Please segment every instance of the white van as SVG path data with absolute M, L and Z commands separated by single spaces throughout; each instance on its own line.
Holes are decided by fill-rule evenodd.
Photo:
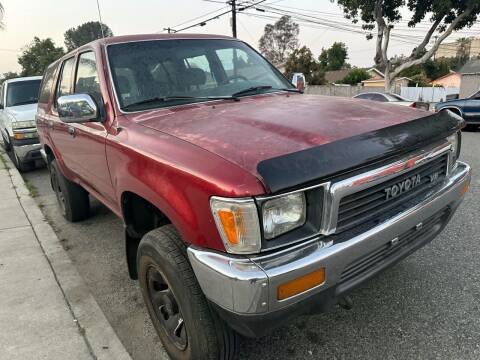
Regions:
M 25 171 L 31 169 L 34 165 L 36 161 L 42 159 L 40 151 L 41 147 L 38 137 L 35 120 L 41 76 L 17 78 L 4 81 L 0 89 L 0 130 L 5 150 L 12 151 L 12 158 L 17 168 L 21 171 Z

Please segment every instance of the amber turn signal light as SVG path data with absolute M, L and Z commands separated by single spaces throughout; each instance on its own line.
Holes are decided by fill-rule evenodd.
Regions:
M 301 293 L 324 283 L 325 279 L 325 267 L 318 270 L 310 273 L 301 277 L 280 285 L 277 290 L 277 296 L 278 300 L 283 300 L 291 297 Z
M 218 215 L 223 226 L 226 235 L 229 242 L 233 245 L 237 245 L 239 242 L 238 234 L 244 232 L 243 228 L 242 223 L 238 224 L 235 218 L 235 212 L 230 211 L 219 210 Z
M 463 186 L 461 190 L 461 191 L 460 195 L 463 196 L 469 191 L 470 183 L 468 182 L 466 182 Z

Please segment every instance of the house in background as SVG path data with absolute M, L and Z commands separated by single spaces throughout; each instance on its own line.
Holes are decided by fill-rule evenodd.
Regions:
M 480 59 L 476 59 L 478 60 L 473 60 L 467 63 L 460 71 L 461 75 L 460 98 L 464 98 L 468 97 L 480 89 Z
M 325 74 L 325 79 L 326 79 L 328 83 L 335 84 L 339 83 L 342 80 L 354 69 L 342 69 L 340 70 L 330 71 L 326 71 Z M 370 75 L 370 79 L 368 80 L 380 80 L 384 78 L 384 74 L 382 72 L 375 68 L 371 68 L 369 69 L 365 69 L 369 74 Z
M 462 46 L 461 42 L 457 42 L 445 43 L 441 43 L 436 53 L 436 58 L 452 58 L 458 56 L 459 51 L 460 51 Z M 480 56 L 480 38 L 470 37 L 467 44 L 463 44 L 466 46 L 465 50 L 470 58 L 472 58 Z
M 370 68 L 372 69 L 367 70 L 372 77 L 370 79 L 362 81 L 362 86 L 367 87 L 385 87 L 385 76 L 382 72 L 375 68 Z M 405 77 L 402 77 L 394 79 L 394 84 L 395 92 L 399 91 L 400 87 L 407 87 L 411 79 Z
M 455 88 L 460 88 L 462 80 L 462 74 L 452 71 L 450 73 L 445 75 L 430 82 L 431 86 L 442 86 L 446 88 L 448 87 Z
M 342 70 L 326 71 L 325 74 L 325 80 L 329 83 L 335 84 L 338 83 L 346 77 L 352 70 L 353 69 L 340 69 Z
M 379 70 L 375 68 L 370 68 L 372 69 L 367 70 L 371 77 L 370 79 L 362 81 L 362 86 L 367 87 L 374 87 L 385 88 L 385 77 L 384 73 Z M 402 87 L 408 86 L 410 79 L 406 77 L 395 78 L 395 91 L 398 91 Z

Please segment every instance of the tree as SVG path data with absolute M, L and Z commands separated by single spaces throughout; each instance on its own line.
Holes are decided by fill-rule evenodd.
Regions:
M 296 72 L 300 72 L 304 74 L 307 82 L 312 85 L 321 85 L 325 83 L 324 72 L 320 68 L 319 64 L 315 60 L 313 54 L 309 48 L 305 46 L 299 49 L 295 49 L 292 53 L 288 58 L 285 65 L 285 71 L 289 79 Z
M 464 64 L 470 59 L 471 43 L 471 39 L 462 37 L 456 40 L 457 46 L 457 51 L 456 56 L 459 60 L 461 62 Z
M 317 70 L 313 71 L 311 75 L 309 80 L 306 81 L 310 84 L 308 85 L 325 85 L 327 82 L 325 78 L 325 73 L 324 71 L 320 69 L 315 69 Z
M 348 49 L 345 44 L 346 43 L 340 42 L 336 42 L 328 49 L 323 49 L 319 57 L 319 61 L 322 68 L 329 71 L 334 70 L 339 70 L 347 66 L 346 60 L 348 59 Z
M 298 48 L 299 25 L 292 21 L 289 16 L 283 16 L 274 24 L 267 24 L 264 29 L 264 33 L 259 41 L 259 48 L 262 54 L 274 64 L 283 64 L 293 51 Z
M 82 24 L 75 28 L 71 28 L 64 33 L 65 44 L 67 51 L 71 51 L 83 45 L 95 40 L 102 38 L 102 27 L 103 29 L 103 36 L 108 37 L 114 36 L 112 30 L 105 24 L 101 23 L 97 21 L 85 22 L 87 23 Z
M 412 78 L 417 77 L 423 81 L 425 77 L 426 79 L 434 80 L 447 74 L 451 71 L 458 71 L 465 63 L 465 61 L 457 57 L 449 58 L 443 58 L 443 57 L 434 60 L 430 59 L 421 64 L 412 66 L 402 71 L 399 75 L 401 77 L 405 77 Z M 407 57 L 403 55 L 392 57 L 390 60 L 392 69 L 406 61 Z M 422 81 L 417 81 L 414 83 L 418 83 Z
M 388 92 L 391 88 L 393 79 L 406 69 L 412 66 L 422 64 L 432 57 L 438 49 L 441 43 L 453 32 L 474 25 L 480 13 L 480 0 L 338 0 L 338 4 L 343 8 L 344 15 L 355 23 L 362 20 L 364 29 L 370 31 L 367 37 L 369 39 L 373 38 L 372 32 L 376 27 L 376 53 L 374 59 L 377 68 L 384 68 L 385 78 L 385 87 Z M 422 39 L 405 61 L 394 68 L 388 57 L 388 50 L 391 34 L 395 27 L 403 18 L 405 13 L 403 9 L 406 5 L 411 15 L 408 20 L 408 26 L 412 28 L 421 23 L 424 25 L 429 23 L 429 27 Z M 427 49 L 433 38 L 433 44 Z
M 414 86 L 422 87 L 426 87 L 430 86 L 430 80 L 424 72 L 422 72 L 411 76 L 411 77 L 408 85 L 411 86 L 416 87 Z
M 355 68 L 351 70 L 349 74 L 344 77 L 340 82 L 341 83 L 345 84 L 356 85 L 362 82 L 362 81 L 370 79 L 370 74 L 364 69 Z
M 19 77 L 20 75 L 18 73 L 14 72 L 4 72 L 0 78 L 0 87 L 2 83 L 7 80 Z
M 21 56 L 18 58 L 18 62 L 22 67 L 21 76 L 27 76 L 42 75 L 47 66 L 64 55 L 64 51 L 62 47 L 56 47 L 53 41 L 49 38 L 42 40 L 37 37 L 35 37 L 31 44 L 24 49 Z

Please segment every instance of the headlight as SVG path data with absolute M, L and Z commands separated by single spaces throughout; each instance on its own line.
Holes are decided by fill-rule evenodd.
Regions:
M 35 119 L 30 121 L 16 121 L 12 122 L 12 128 L 15 129 L 30 128 L 34 128 L 36 125 Z
M 218 230 L 224 243 L 227 252 L 240 254 L 260 252 L 261 247 L 261 236 L 257 208 L 253 199 L 231 199 L 212 197 L 210 203 L 211 208 L 216 224 Z
M 461 148 L 461 134 L 462 133 L 458 132 L 454 134 L 448 137 L 447 136 L 447 140 L 452 146 L 452 152 L 453 154 L 452 159 L 454 163 L 459 157 Z
M 266 239 L 270 239 L 301 226 L 305 223 L 306 215 L 306 206 L 305 195 L 303 192 L 299 192 L 269 200 L 264 203 L 262 209 L 263 225 L 264 235 Z

